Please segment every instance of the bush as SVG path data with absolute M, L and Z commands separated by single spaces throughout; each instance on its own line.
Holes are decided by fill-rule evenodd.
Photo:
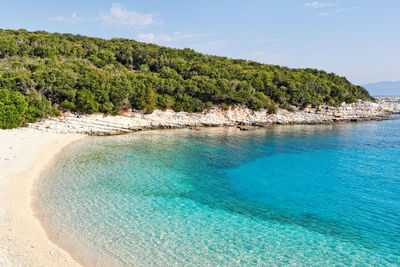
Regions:
M 99 107 L 99 103 L 96 102 L 94 94 L 89 91 L 85 89 L 83 89 L 77 93 L 76 106 L 76 107 L 78 111 L 91 114 L 92 113 L 98 112 Z
M 21 126 L 25 121 L 25 113 L 28 105 L 24 98 L 24 97 L 21 93 L 4 89 L 0 89 L 0 129 L 6 129 L 15 128 Z
M 72 110 L 76 110 L 76 105 L 74 103 L 67 100 L 64 100 L 60 105 L 62 109 L 66 110 L 66 111 L 70 110 L 74 111 Z
M 47 117 L 49 114 L 53 113 L 50 103 L 47 99 L 43 98 L 41 99 L 35 94 L 31 94 L 26 97 L 26 99 L 28 102 L 28 107 L 26 111 L 25 117 L 26 121 L 31 123 L 36 121 L 38 119 Z
M 283 103 L 285 104 L 281 104 L 280 107 L 280 108 L 288 110 L 289 112 L 293 112 L 294 110 L 294 108 L 290 105 L 287 103 Z

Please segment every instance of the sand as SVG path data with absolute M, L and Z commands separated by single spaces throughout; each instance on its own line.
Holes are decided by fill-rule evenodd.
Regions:
M 50 241 L 40 223 L 36 217 L 32 208 L 32 202 L 37 180 L 60 151 L 69 144 L 84 137 L 84 135 L 72 134 L 61 134 L 46 132 L 25 128 L 11 130 L 0 130 L 0 266 L 80 266 L 69 254 Z

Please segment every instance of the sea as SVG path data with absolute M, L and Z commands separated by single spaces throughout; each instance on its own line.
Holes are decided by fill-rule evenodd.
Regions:
M 400 266 L 400 116 L 395 116 L 390 120 L 324 125 L 277 125 L 243 132 L 236 128 L 208 128 L 149 131 L 110 137 L 88 137 L 67 147 L 39 183 L 35 204 L 38 216 L 52 241 L 69 252 L 76 260 L 88 266 L 268 266 L 285 265 L 316 266 Z

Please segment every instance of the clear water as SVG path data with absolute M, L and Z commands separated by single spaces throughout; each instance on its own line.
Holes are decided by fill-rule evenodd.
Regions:
M 39 187 L 39 206 L 43 221 L 54 240 L 87 265 L 122 266 L 254 266 L 277 265 L 375 265 L 400 266 L 400 119 L 380 122 L 318 126 L 275 126 L 257 131 L 241 132 L 236 129 L 218 129 L 155 131 L 122 136 L 89 138 L 70 146 Z

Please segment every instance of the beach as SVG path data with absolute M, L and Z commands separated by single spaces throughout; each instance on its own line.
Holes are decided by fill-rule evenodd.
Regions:
M 33 124 L 26 128 L 21 128 L 10 130 L 0 130 L 0 266 L 81 266 L 66 251 L 59 247 L 51 241 L 36 214 L 33 203 L 39 179 L 66 146 L 88 135 L 111 135 L 131 132 L 139 130 L 167 128 L 183 128 L 209 126 L 231 126 L 242 125 L 265 126 L 273 124 L 330 124 L 336 122 L 344 122 L 364 120 L 379 120 L 400 111 L 400 105 L 393 103 L 364 103 L 360 102 L 339 107 L 314 110 L 297 111 L 290 113 L 284 110 L 278 110 L 278 114 L 270 115 L 263 111 L 255 112 L 238 107 L 225 111 L 215 110 L 202 114 L 175 113 L 171 111 L 157 111 L 149 115 L 137 113 L 125 116 L 81 115 L 72 115 L 49 119 Z
M 32 193 L 40 176 L 46 169 L 61 150 L 71 143 L 84 137 L 84 135 L 72 134 L 61 134 L 44 132 L 27 128 L 22 128 L 13 130 L 0 130 L 0 245 L 0 266 L 80 266 L 70 256 L 67 252 L 59 248 L 48 239 L 46 234 L 40 223 L 35 216 L 32 207 Z

